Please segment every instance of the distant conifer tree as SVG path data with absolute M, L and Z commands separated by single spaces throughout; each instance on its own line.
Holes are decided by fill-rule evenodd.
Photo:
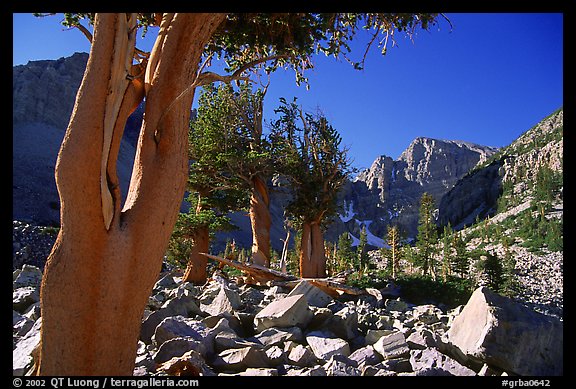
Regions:
M 437 234 L 437 227 L 434 218 L 434 210 L 435 206 L 433 197 L 426 192 L 421 196 L 419 215 L 417 240 L 416 245 L 418 250 L 417 255 L 417 263 L 421 268 L 424 275 L 430 274 L 433 278 L 436 278 L 436 274 L 434 264 L 434 259 L 436 252 L 436 244 L 438 239 Z

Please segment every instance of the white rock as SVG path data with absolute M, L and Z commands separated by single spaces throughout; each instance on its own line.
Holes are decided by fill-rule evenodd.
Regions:
M 441 353 L 437 349 L 431 348 L 427 348 L 422 350 L 410 350 L 410 363 L 415 372 L 436 368 L 440 368 L 451 373 L 452 375 L 459 376 L 473 376 L 477 374 L 474 371 L 467 367 L 462 365 L 453 359 Z
M 301 280 L 287 296 L 292 296 L 300 294 L 304 295 L 309 305 L 322 308 L 326 307 L 329 303 L 333 301 L 332 297 L 325 293 L 324 291 L 305 280 Z
M 382 336 L 373 346 L 376 351 L 385 359 L 389 359 L 401 357 L 408 356 L 410 351 L 406 342 L 404 334 L 399 331 L 397 331 L 389 335 Z
M 260 332 L 266 328 L 275 327 L 290 327 L 297 326 L 304 328 L 310 321 L 313 315 L 304 296 L 302 295 L 296 295 L 273 301 L 269 304 L 256 315 L 254 319 L 256 330 Z
M 321 331 L 311 331 L 306 337 L 306 341 L 310 346 L 314 354 L 318 359 L 327 360 L 334 355 L 343 355 L 347 356 L 350 355 L 350 346 L 345 340 L 334 337 L 330 337 L 331 334 Z
M 242 303 L 239 296 L 237 292 L 233 290 L 226 287 L 222 286 L 219 292 L 213 300 L 208 304 L 201 304 L 200 309 L 205 312 L 212 316 L 216 316 L 222 313 L 232 313 L 241 307 Z
M 543 315 L 491 291 L 484 286 L 475 290 L 462 312 L 454 320 L 447 334 L 449 342 L 470 358 L 481 361 L 505 371 L 523 375 L 539 376 L 544 375 L 563 375 L 563 323 L 555 318 Z
M 13 375 L 18 376 L 23 376 L 33 366 L 33 359 L 32 354 L 35 348 L 39 345 L 40 337 L 41 320 L 40 318 L 22 339 L 17 343 L 16 347 L 13 351 Z

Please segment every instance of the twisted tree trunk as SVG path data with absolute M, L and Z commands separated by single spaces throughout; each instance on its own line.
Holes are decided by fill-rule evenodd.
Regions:
M 252 263 L 270 268 L 270 253 L 271 249 L 270 240 L 270 235 L 271 219 L 269 207 L 269 191 L 266 183 L 263 178 L 257 176 L 253 178 L 253 188 L 250 203 L 250 217 L 252 229 L 253 244 L 252 245 Z
M 56 181 L 61 201 L 61 229 L 46 265 L 41 290 L 42 326 L 38 373 L 44 375 L 132 375 L 141 321 L 146 303 L 161 268 L 162 261 L 183 197 L 187 175 L 187 132 L 193 92 L 180 94 L 194 79 L 203 50 L 224 14 L 164 14 L 157 40 L 149 60 L 144 85 L 129 75 L 134 47 L 136 16 L 123 14 L 97 14 L 95 20 L 93 41 L 88 63 L 56 165 Z M 128 197 L 123 209 L 115 169 L 120 140 L 127 117 L 145 95 L 147 102 Z
M 193 237 L 193 244 L 186 270 L 182 279 L 182 282 L 191 282 L 198 285 L 204 284 L 208 278 L 207 269 L 207 258 L 200 253 L 208 253 L 209 251 L 210 240 L 209 235 L 209 226 L 204 226 L 199 228 L 192 233 Z
M 319 222 L 308 222 L 303 224 L 302 238 L 300 250 L 300 277 L 305 278 L 321 278 L 326 277 L 326 260 L 323 233 Z

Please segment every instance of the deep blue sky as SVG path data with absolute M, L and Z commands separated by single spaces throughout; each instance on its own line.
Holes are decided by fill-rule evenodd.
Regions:
M 462 140 L 495 147 L 505 146 L 563 104 L 563 15 L 556 13 L 466 13 L 447 15 L 453 26 L 439 18 L 439 24 L 428 31 L 418 31 L 413 41 L 397 36 L 397 46 L 389 49 L 385 57 L 375 48 L 370 52 L 363 71 L 354 70 L 347 62 L 319 56 L 314 59 L 315 69 L 308 72 L 310 90 L 296 86 L 293 72 L 280 71 L 273 75 L 265 103 L 265 117 L 270 120 L 281 96 L 291 99 L 295 95 L 303 108 L 312 111 L 319 107 L 342 136 L 344 144 L 350 147 L 350 156 L 358 168 L 369 167 L 376 157 L 383 154 L 396 159 L 415 137 L 423 136 L 441 139 Z M 89 43 L 78 30 L 66 31 L 60 24 L 61 16 L 36 18 L 29 14 L 13 14 L 13 65 L 26 64 L 29 60 L 56 59 L 80 51 L 89 52 Z M 354 39 L 353 50 L 357 59 L 363 54 L 365 39 Z M 143 49 L 151 49 L 151 38 L 137 45 Z M 147 37 L 156 36 L 154 28 Z

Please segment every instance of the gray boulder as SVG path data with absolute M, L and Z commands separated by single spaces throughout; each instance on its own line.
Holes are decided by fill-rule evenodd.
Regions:
M 452 375 L 459 376 L 473 376 L 477 374 L 471 369 L 462 365 L 455 360 L 441 353 L 437 349 L 431 348 L 427 348 L 422 350 L 410 350 L 410 364 L 412 365 L 412 369 L 416 372 L 438 368 L 448 372 Z
M 397 373 L 408 373 L 413 371 L 413 369 L 409 359 L 401 357 L 402 358 L 396 358 L 388 359 L 375 366 L 380 368 L 385 371 L 389 371 Z
M 299 368 L 295 368 L 291 366 L 290 365 L 285 375 L 288 376 L 327 376 L 326 372 L 323 366 L 318 366 Z
M 200 313 L 200 311 L 194 300 L 194 297 L 190 296 L 181 296 L 167 301 L 161 308 L 153 312 L 144 319 L 141 326 L 140 339 L 147 344 L 150 343 L 157 326 L 166 318 L 172 316 L 187 316 Z
M 173 288 L 177 286 L 177 284 L 175 280 L 174 281 L 174 277 L 171 273 L 167 273 L 162 275 L 161 275 L 159 279 L 156 283 L 153 288 L 153 290 L 160 290 L 168 288 Z
M 376 351 L 385 359 L 389 359 L 403 357 L 408 356 L 410 351 L 404 335 L 401 331 L 397 331 L 389 335 L 382 336 L 373 346 Z
M 42 271 L 38 267 L 26 264 L 24 264 L 21 269 L 17 274 L 13 281 L 13 289 L 30 286 L 39 287 L 41 283 L 42 277 Z
M 238 292 L 227 287 L 222 286 L 216 296 L 209 304 L 201 303 L 200 308 L 202 311 L 212 316 L 216 316 L 223 313 L 229 313 L 231 314 L 242 306 L 242 303 Z
M 158 371 L 174 376 L 214 376 L 216 375 L 200 354 L 194 350 L 190 350 L 180 357 L 175 357 L 163 363 L 158 367 Z
M 336 354 L 331 356 L 327 362 L 323 366 L 327 376 L 361 376 L 361 370 L 357 368 L 357 363 L 343 355 Z
M 334 355 L 340 355 L 349 356 L 351 352 L 349 344 L 344 340 L 333 336 L 333 334 L 323 331 L 312 331 L 305 337 L 308 344 L 317 358 L 323 360 L 327 360 Z
M 32 286 L 25 287 L 21 287 L 17 289 L 13 290 L 13 310 L 23 314 L 31 305 L 40 301 L 39 288 Z
M 17 312 L 13 310 L 13 334 L 20 337 L 25 335 L 34 325 L 34 321 L 26 317 L 21 315 Z
M 353 353 L 349 355 L 349 358 L 357 363 L 357 365 L 374 365 L 378 363 L 382 360 L 381 356 L 377 353 L 371 345 L 367 345 L 354 351 Z
M 398 330 L 388 329 L 369 329 L 366 334 L 365 339 L 366 344 L 371 345 L 372 345 L 378 341 L 381 337 L 392 334 Z
M 278 376 L 278 370 L 274 368 L 247 368 L 246 370 L 238 373 L 221 373 L 217 375 L 219 376 Z
M 278 345 L 287 341 L 303 342 L 304 338 L 302 331 L 299 327 L 293 326 L 295 327 L 290 327 L 281 329 L 277 328 L 270 328 L 266 329 L 254 336 L 254 339 L 263 345 L 268 346 Z
M 214 360 L 213 365 L 215 368 L 227 371 L 233 371 L 237 372 L 245 370 L 248 368 L 268 368 L 270 363 L 264 350 L 258 347 L 249 346 L 241 348 L 224 350 L 218 354 Z
M 263 292 L 246 284 L 240 287 L 239 295 L 242 301 L 245 305 L 249 307 L 253 307 L 257 306 L 261 303 L 265 296 Z
M 300 344 L 296 344 L 295 346 L 291 348 L 288 354 L 288 359 L 290 364 L 293 364 L 297 366 L 304 367 L 311 367 L 316 365 L 317 359 L 313 352 L 309 348 L 304 346 Z
M 255 316 L 254 321 L 257 331 L 262 331 L 267 328 L 276 327 L 290 327 L 297 326 L 304 328 L 309 323 L 313 316 L 312 312 L 309 307 L 306 299 L 304 295 L 296 295 L 285 297 L 278 300 L 274 300 L 263 309 Z
M 24 317 L 25 317 L 33 321 L 34 321 L 38 320 L 41 316 L 41 309 L 40 302 L 36 302 L 27 308 L 27 309 L 24 313 Z
M 399 298 L 395 299 L 387 299 L 384 304 L 387 311 L 395 311 L 404 312 L 408 310 L 408 304 Z
M 538 313 L 505 297 L 499 295 L 484 287 L 475 290 L 462 312 L 455 318 L 447 334 L 448 341 L 468 357 L 475 360 L 487 363 L 504 371 L 520 375 L 541 376 L 549 375 L 554 376 L 563 374 L 563 322 L 555 318 Z
M 356 310 L 353 306 L 347 305 L 338 311 L 327 320 L 323 327 L 327 330 L 332 332 L 338 336 L 344 339 L 350 340 L 358 335 L 358 314 Z
M 309 305 L 312 306 L 323 308 L 327 306 L 333 301 L 333 298 L 324 292 L 324 291 L 305 280 L 301 280 L 287 296 L 292 296 L 300 294 L 304 295 Z
M 274 346 L 267 347 L 265 350 L 266 355 L 270 362 L 271 366 L 276 366 L 287 363 L 288 359 L 286 354 L 283 349 L 282 349 L 278 346 L 274 345 Z
M 17 344 L 13 352 L 13 376 L 23 376 L 32 368 L 34 363 L 33 354 L 34 351 L 40 342 L 40 336 L 41 320 L 38 320 L 28 332 Z
M 153 340 L 158 346 L 170 339 L 177 337 L 190 337 L 197 340 L 202 340 L 207 331 L 206 326 L 202 322 L 191 319 L 188 319 L 181 316 L 173 316 L 163 319 L 162 322 L 156 327 Z
M 233 348 L 256 347 L 263 347 L 260 343 L 253 342 L 247 339 L 241 338 L 235 333 L 231 331 L 223 331 L 216 334 L 214 338 L 214 345 L 216 352 L 220 352 L 224 350 Z
M 434 335 L 431 331 L 423 327 L 419 327 L 412 332 L 406 339 L 407 343 L 411 349 L 424 349 L 430 347 L 436 347 L 437 345 Z
M 160 345 L 152 357 L 155 363 L 163 363 L 175 357 L 182 357 L 187 351 L 193 350 L 206 357 L 210 354 L 205 342 L 189 337 L 176 337 L 166 341 Z
M 440 316 L 442 315 L 442 311 L 434 305 L 429 304 L 425 305 L 420 305 L 413 308 L 412 312 L 413 318 L 420 322 L 424 324 L 431 324 L 436 323 L 440 321 Z

